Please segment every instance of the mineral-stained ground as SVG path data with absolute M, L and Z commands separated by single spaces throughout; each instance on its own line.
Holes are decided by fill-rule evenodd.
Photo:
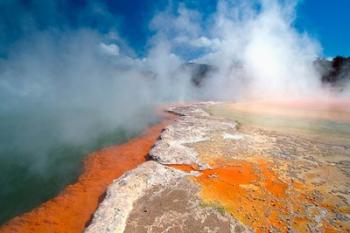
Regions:
M 260 232 L 350 232 L 350 129 L 350 112 L 337 112 L 341 116 L 337 119 L 318 108 L 318 114 L 309 114 L 303 110 L 297 117 L 286 116 L 288 111 L 277 114 L 265 111 L 264 116 L 254 115 L 254 108 L 247 108 L 233 104 L 213 103 L 198 103 L 171 107 L 169 111 L 180 116 L 176 122 L 166 128 L 149 154 L 150 160 L 125 174 L 111 184 L 104 199 L 95 213 L 91 223 L 84 231 L 88 233 L 97 232 Z M 284 119 L 283 123 L 276 119 Z

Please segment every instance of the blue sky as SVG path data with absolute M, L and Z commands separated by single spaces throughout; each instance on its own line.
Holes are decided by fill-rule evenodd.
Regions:
M 302 0 L 299 4 L 297 11 L 296 27 L 301 31 L 306 31 L 313 37 L 320 41 L 323 48 L 323 52 L 325 56 L 334 56 L 339 55 L 350 56 L 350 0 L 335 0 L 331 1 L 317 0 Z M 158 10 L 164 9 L 166 1 L 158 0 L 127 0 L 122 1 L 109 1 L 110 9 L 123 18 L 122 32 L 134 46 L 142 47 L 142 45 L 149 35 L 148 26 L 148 22 L 151 18 L 154 12 Z M 173 1 L 175 6 L 179 2 L 184 2 L 188 8 L 196 9 L 207 14 L 215 10 L 217 0 L 186 0 L 184 1 Z
M 149 28 L 149 23 L 155 13 L 165 9 L 168 1 L 162 0 L 119 0 L 115 1 L 109 0 L 100 1 L 84 0 L 76 0 L 72 1 L 64 0 L 49 1 L 43 0 L 0 0 L 0 31 L 2 35 L 0 49 L 1 54 L 6 54 L 12 43 L 18 39 L 26 36 L 34 30 L 41 30 L 51 28 L 57 28 L 62 29 L 84 27 L 96 29 L 102 32 L 108 31 L 112 26 L 117 29 L 120 35 L 138 54 L 142 54 L 146 50 L 147 40 L 153 33 Z M 302 32 L 307 32 L 321 43 L 324 56 L 332 56 L 339 55 L 350 56 L 350 14 L 348 13 L 350 9 L 350 0 L 344 0 L 325 1 L 315 0 L 302 0 L 299 4 L 297 10 L 297 16 L 295 24 L 297 29 Z M 181 2 L 190 8 L 200 11 L 203 15 L 207 15 L 214 11 L 216 6 L 216 0 L 203 0 L 199 1 L 191 0 L 173 0 L 172 2 L 174 9 Z M 91 5 L 95 6 L 103 6 L 103 12 L 87 10 Z
M 305 31 L 320 42 L 323 48 L 323 52 L 325 56 L 335 56 L 337 55 L 350 56 L 350 0 L 335 0 L 331 1 L 321 0 L 301 0 L 297 9 L 297 16 L 295 24 L 298 30 Z M 123 32 L 135 45 L 140 46 L 148 36 L 147 23 L 154 11 L 164 8 L 164 1 L 154 0 L 133 0 L 129 1 L 117 1 L 125 3 L 114 4 L 118 12 L 123 16 L 124 20 Z M 184 1 L 188 7 L 196 9 L 202 12 L 208 13 L 215 10 L 217 0 L 202 0 L 198 1 L 192 0 Z M 140 24 L 139 18 L 143 23 Z
M 350 56 L 350 0 L 335 0 L 331 1 L 323 0 L 304 0 L 299 5 L 297 13 L 298 12 L 296 24 L 300 30 L 304 30 L 311 34 L 312 36 L 320 41 L 323 47 L 325 56 L 332 56 L 339 55 Z

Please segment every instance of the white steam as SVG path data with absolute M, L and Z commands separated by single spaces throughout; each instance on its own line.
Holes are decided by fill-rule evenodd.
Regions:
M 245 98 L 289 98 L 317 96 L 322 93 L 320 79 L 312 64 L 320 54 L 320 45 L 305 33 L 298 32 L 294 27 L 296 1 L 260 0 L 262 1 L 219 1 L 216 11 L 210 15 L 204 15 L 181 4 L 174 13 L 171 5 L 163 12 L 156 14 L 150 24 L 150 28 L 155 34 L 148 42 L 149 49 L 144 57 L 136 57 L 132 50 L 113 28 L 106 35 L 88 29 L 70 30 L 55 29 L 32 32 L 33 36 L 24 38 L 13 45 L 7 58 L 0 61 L 0 93 L 1 103 L 0 110 L 3 115 L 15 110 L 23 114 L 27 111 L 48 111 L 56 116 L 54 124 L 58 125 L 57 141 L 82 143 L 93 135 L 114 127 L 125 127 L 129 129 L 139 129 L 154 119 L 143 115 L 150 108 L 166 102 L 197 100 L 237 100 Z M 182 66 L 187 62 L 205 63 L 215 68 L 215 72 L 206 79 L 200 87 L 195 86 L 191 80 L 191 73 Z M 27 130 L 25 140 L 33 139 L 32 130 Z M 24 146 L 19 142 L 13 146 Z
M 205 94 L 211 98 L 223 98 L 227 99 L 246 98 L 285 98 L 308 97 L 320 94 L 321 88 L 319 74 L 314 70 L 313 62 L 320 54 L 320 45 L 305 33 L 298 32 L 293 26 L 295 15 L 296 1 L 274 1 L 220 1 L 214 14 L 205 20 L 199 12 L 187 9 L 181 4 L 177 13 L 172 15 L 168 12 L 157 15 L 152 23 L 152 28 L 158 30 L 159 41 L 166 40 L 171 44 L 173 50 L 191 54 L 199 54 L 199 56 L 191 58 L 196 62 L 214 65 L 219 68 L 219 72 L 207 83 Z

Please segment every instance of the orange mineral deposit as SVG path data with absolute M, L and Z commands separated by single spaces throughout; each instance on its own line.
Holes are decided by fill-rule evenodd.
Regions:
M 200 185 L 201 189 L 199 194 L 203 202 L 207 205 L 223 209 L 244 224 L 250 227 L 257 232 L 269 232 L 273 229 L 286 233 L 291 225 L 300 232 L 307 232 L 308 226 L 311 220 L 307 217 L 307 212 L 304 207 L 309 202 L 301 191 L 303 184 L 297 184 L 298 188 L 297 190 L 292 183 L 287 183 L 281 180 L 278 176 L 272 169 L 272 164 L 261 159 L 248 160 L 235 160 L 227 161 L 225 164 L 219 163 L 211 169 L 202 170 L 194 169 L 196 166 L 182 165 L 171 165 L 171 167 L 187 172 L 194 170 L 199 171 L 199 175 L 191 178 Z M 331 232 L 332 226 L 327 226 L 327 232 Z M 292 214 L 298 211 L 298 217 Z

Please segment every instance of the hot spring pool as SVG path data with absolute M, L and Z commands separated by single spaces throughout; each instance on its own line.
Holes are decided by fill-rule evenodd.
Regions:
M 0 211 L 0 225 L 12 218 L 36 207 L 42 203 L 56 196 L 66 186 L 76 181 L 82 169 L 82 161 L 89 153 L 109 145 L 123 143 L 141 131 L 150 124 L 157 121 L 152 108 L 128 120 L 134 127 L 119 125 L 108 127 L 93 116 L 79 113 L 67 116 L 64 120 L 51 112 L 16 112 L 9 114 L 0 114 Z M 70 130 L 66 130 L 67 123 L 66 119 L 73 120 L 69 123 Z M 81 124 L 86 118 L 90 120 Z M 75 120 L 81 117 L 81 122 Z

